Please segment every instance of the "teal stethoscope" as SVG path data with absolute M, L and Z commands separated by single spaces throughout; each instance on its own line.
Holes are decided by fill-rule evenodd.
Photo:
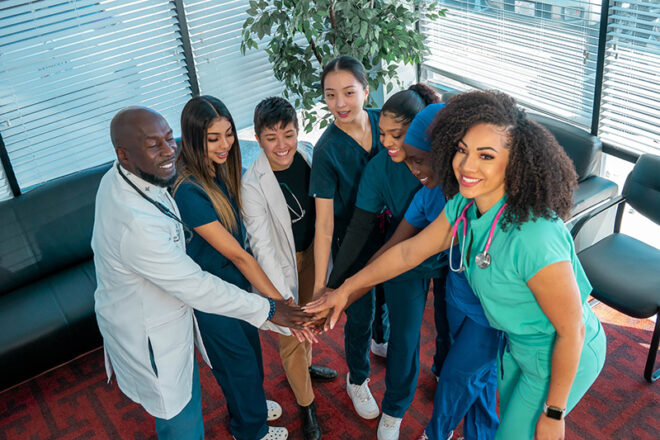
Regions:
M 463 263 L 463 259 L 465 248 L 467 232 L 467 220 L 466 213 L 468 209 L 475 201 L 470 201 L 465 207 L 453 226 L 452 237 L 449 252 L 449 268 L 454 272 L 459 273 L 465 271 L 465 267 Z M 491 257 L 488 251 L 490 247 L 496 226 L 501 215 L 508 203 L 504 203 L 497 213 L 491 225 L 490 231 L 486 245 L 483 251 L 475 256 L 475 262 L 479 268 L 484 269 L 490 266 L 491 261 Z M 457 235 L 458 227 L 461 222 L 463 223 L 463 238 L 461 246 L 461 255 L 459 267 L 455 269 L 452 265 L 452 253 L 454 245 L 454 241 Z

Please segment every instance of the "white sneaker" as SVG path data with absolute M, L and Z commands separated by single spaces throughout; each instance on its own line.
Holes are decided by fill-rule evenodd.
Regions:
M 387 357 L 388 343 L 386 342 L 382 343 L 378 343 L 374 340 L 372 338 L 371 343 L 371 351 L 374 355 L 385 358 Z
M 276 402 L 271 400 L 266 400 L 267 408 L 267 420 L 268 422 L 276 420 L 281 417 L 283 411 L 281 406 Z
M 350 383 L 350 373 L 347 373 L 346 379 L 347 381 L 347 392 L 352 401 L 353 404 L 356 411 L 359 416 L 365 419 L 375 419 L 380 413 L 378 406 L 369 389 L 368 384 L 369 380 L 368 378 L 360 385 L 355 385 Z
M 400 426 L 402 418 L 393 417 L 386 414 L 384 412 L 380 420 L 377 432 L 377 440 L 399 440 L 399 435 Z
M 269 426 L 268 433 L 260 440 L 286 440 L 288 437 L 288 430 L 284 427 L 277 427 Z

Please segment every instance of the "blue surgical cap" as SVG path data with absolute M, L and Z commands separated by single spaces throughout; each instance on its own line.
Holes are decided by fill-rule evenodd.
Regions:
M 427 106 L 417 114 L 409 126 L 404 139 L 404 143 L 412 146 L 424 151 L 431 151 L 431 140 L 428 138 L 427 133 L 428 128 L 438 112 L 445 106 L 445 103 L 436 103 Z

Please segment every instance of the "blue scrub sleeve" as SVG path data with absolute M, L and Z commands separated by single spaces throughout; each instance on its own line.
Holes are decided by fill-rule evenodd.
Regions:
M 514 265 L 521 278 L 527 282 L 542 269 L 553 263 L 572 260 L 572 241 L 561 220 L 552 220 L 541 218 L 529 221 L 520 226 L 520 232 L 515 241 Z
M 212 222 L 219 219 L 210 199 L 200 187 L 190 182 L 182 182 L 176 191 L 174 197 L 180 212 L 182 221 L 191 228 L 195 228 Z
M 429 225 L 430 223 L 427 218 L 425 211 L 425 204 L 423 198 L 423 187 L 415 195 L 410 203 L 408 208 L 404 216 L 405 220 L 410 224 L 418 229 L 422 229 Z
M 338 178 L 327 149 L 323 148 L 319 148 L 314 150 L 313 158 L 310 177 L 309 194 L 310 197 L 327 199 L 334 199 L 338 183 Z
M 377 158 L 368 162 L 363 172 L 358 189 L 355 206 L 365 211 L 376 213 L 380 213 L 385 207 L 385 201 L 383 193 L 383 186 L 387 184 L 384 180 L 388 177 L 383 175 L 383 169 L 381 161 Z M 390 160 L 388 157 L 386 160 Z

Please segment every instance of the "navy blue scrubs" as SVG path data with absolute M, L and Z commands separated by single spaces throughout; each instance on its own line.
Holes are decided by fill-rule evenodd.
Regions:
M 387 356 L 386 389 L 382 404 L 383 413 L 395 417 L 402 417 L 414 398 L 419 370 L 420 331 L 429 285 L 429 280 L 439 272 L 440 267 L 446 264 L 444 256 L 433 256 L 414 269 L 384 283 L 385 301 L 389 311 L 390 327 L 390 337 Z M 377 214 L 387 207 L 392 217 L 387 234 L 389 238 L 403 218 L 409 204 L 421 184 L 412 174 L 405 163 L 395 163 L 389 157 L 387 151 L 381 151 L 366 167 L 360 185 L 356 203 L 357 208 Z
M 497 372 L 496 359 L 500 333 L 489 325 L 480 302 L 470 287 L 464 274 L 448 271 L 446 290 L 447 316 L 450 332 L 453 342 L 439 372 L 439 379 L 435 394 L 432 417 L 426 428 L 427 437 L 432 440 L 444 440 L 455 427 L 465 418 L 463 431 L 465 439 L 493 439 L 499 425 L 499 421 L 496 411 Z M 424 228 L 439 216 L 445 205 L 445 199 L 441 185 L 430 189 L 423 186 L 415 196 L 405 215 L 407 222 L 420 229 Z M 460 262 L 460 250 L 457 245 L 452 252 L 452 267 L 457 268 Z
M 372 147 L 370 152 L 365 151 L 356 141 L 333 123 L 325 131 L 315 146 L 311 171 L 309 195 L 314 198 L 333 199 L 334 207 L 334 228 L 332 246 L 332 253 L 336 255 L 352 216 L 361 175 L 367 163 L 380 151 L 384 149 L 379 140 L 379 109 L 366 109 L 370 122 L 372 134 Z M 376 313 L 376 297 L 373 289 L 346 309 L 347 319 L 344 329 L 346 360 L 349 370 L 351 383 L 360 385 L 368 378 L 370 371 L 369 350 L 372 334 L 379 339 L 377 332 L 387 336 L 389 332 L 385 305 Z M 381 321 L 374 325 L 374 314 Z
M 258 440 L 267 434 L 268 429 L 266 425 L 267 411 L 263 383 L 264 374 L 258 329 L 242 320 L 195 310 L 195 314 L 205 348 L 213 367 L 212 371 L 225 396 L 230 416 L 230 431 L 237 440 Z M 186 250 L 188 255 L 204 270 L 213 274 L 226 281 L 246 290 L 251 286 L 234 264 L 195 232 Z M 193 228 L 219 220 L 211 201 L 200 187 L 190 182 L 184 182 L 178 188 L 174 196 L 180 211 L 183 222 Z M 232 234 L 240 244 L 244 247 L 246 234 L 239 216 L 236 215 L 238 230 Z M 230 201 L 235 213 L 238 212 L 235 202 L 229 195 L 226 187 L 221 179 L 216 179 L 216 183 Z

